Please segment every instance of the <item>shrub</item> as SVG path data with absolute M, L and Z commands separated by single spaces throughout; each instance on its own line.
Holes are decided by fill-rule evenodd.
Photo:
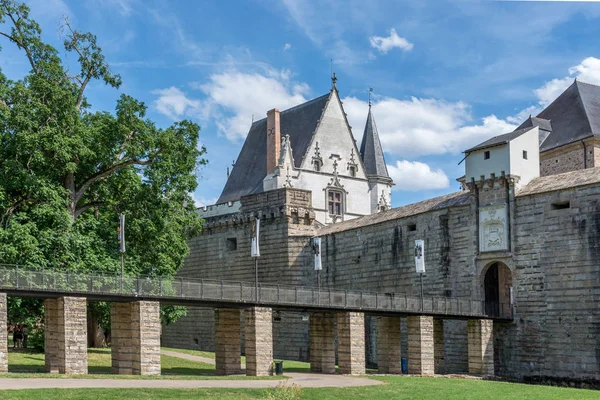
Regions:
M 280 381 L 274 388 L 268 389 L 267 394 L 267 399 L 274 400 L 299 400 L 301 397 L 302 388 L 294 383 L 290 384 L 284 381 Z

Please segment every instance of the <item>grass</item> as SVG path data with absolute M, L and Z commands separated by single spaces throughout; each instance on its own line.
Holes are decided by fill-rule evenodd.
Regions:
M 108 378 L 115 379 L 281 379 L 281 377 L 266 377 L 226 376 L 216 376 L 215 364 L 202 363 L 164 355 L 161 356 L 162 376 L 111 375 L 111 349 L 88 349 L 88 375 L 66 375 L 62 374 L 54 375 L 46 374 L 44 365 L 45 355 L 30 349 L 20 349 L 16 350 L 10 349 L 9 354 L 9 374 L 0 374 L 0 377 L 23 378 L 39 377 L 44 378 L 81 378 L 104 379 Z
M 505 383 L 464 379 L 405 377 L 375 377 L 387 384 L 368 387 L 344 388 L 301 389 L 301 398 L 310 400 L 349 399 L 394 399 L 427 400 L 493 400 L 497 399 L 510 400 L 578 400 L 598 399 L 600 395 L 598 391 Z M 188 399 L 199 398 L 222 399 L 253 399 L 266 398 L 267 389 L 198 389 L 190 390 L 168 389 L 45 389 L 36 390 L 2 391 L 2 398 L 9 400 L 42 398 L 46 400 L 91 399 L 105 400 L 126 398 L 132 400 L 153 398 L 170 399 Z

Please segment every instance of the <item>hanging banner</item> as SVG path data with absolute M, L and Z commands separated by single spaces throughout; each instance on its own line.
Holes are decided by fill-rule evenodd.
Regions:
M 125 253 L 125 215 L 120 213 L 119 218 L 119 233 L 118 237 L 119 243 L 119 250 L 121 253 Z
M 321 238 L 319 237 L 315 237 L 314 236 L 313 241 L 314 263 L 314 271 L 318 271 L 322 270 L 321 255 Z
M 259 239 L 260 233 L 260 219 L 256 217 L 255 221 L 252 226 L 252 231 L 251 252 L 251 256 L 254 257 L 259 257 L 260 255 Z
M 424 240 L 415 240 L 415 246 L 414 250 L 415 254 L 415 258 L 416 272 L 420 274 L 421 274 L 425 273 L 424 252 Z

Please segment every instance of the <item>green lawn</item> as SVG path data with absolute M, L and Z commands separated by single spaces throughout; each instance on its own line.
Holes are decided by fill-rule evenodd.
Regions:
M 201 363 L 170 356 L 161 356 L 161 365 L 162 373 L 161 377 L 150 376 L 111 375 L 111 349 L 88 349 L 88 371 L 90 375 L 52 375 L 45 373 L 44 364 L 44 354 L 31 350 L 17 350 L 9 349 L 9 374 L 0 374 L 0 377 L 23 378 L 35 377 L 58 378 L 107 378 L 130 379 L 242 379 L 278 379 L 282 377 L 260 377 L 262 378 L 239 376 L 216 376 L 214 364 Z
M 376 377 L 388 384 L 373 387 L 343 388 L 301 389 L 301 398 L 310 400 L 347 399 L 396 399 L 419 400 L 572 400 L 600 399 L 600 392 L 596 391 L 539 386 L 461 379 L 404 377 Z M 155 398 L 166 399 L 192 399 L 199 398 L 222 399 L 253 399 L 266 398 L 269 389 L 207 389 L 191 390 L 157 389 L 46 389 L 36 390 L 2 391 L 2 399 L 27 399 L 42 398 L 46 400 L 97 399 L 101 400 L 126 398 L 130 400 Z

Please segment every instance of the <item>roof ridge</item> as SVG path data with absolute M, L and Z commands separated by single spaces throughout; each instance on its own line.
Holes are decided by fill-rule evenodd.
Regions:
M 280 114 L 287 113 L 295 110 L 301 107 L 303 107 L 313 103 L 325 97 L 330 95 L 330 93 L 329 93 L 322 95 L 307 101 L 303 103 L 299 104 L 287 109 L 280 111 Z M 256 124 L 261 122 L 267 119 L 267 117 L 262 118 L 262 119 L 254 121 L 252 124 Z
M 600 85 L 592 83 L 582 81 L 578 80 L 576 80 L 577 83 L 581 83 L 592 86 L 597 87 L 599 87 L 600 89 Z

